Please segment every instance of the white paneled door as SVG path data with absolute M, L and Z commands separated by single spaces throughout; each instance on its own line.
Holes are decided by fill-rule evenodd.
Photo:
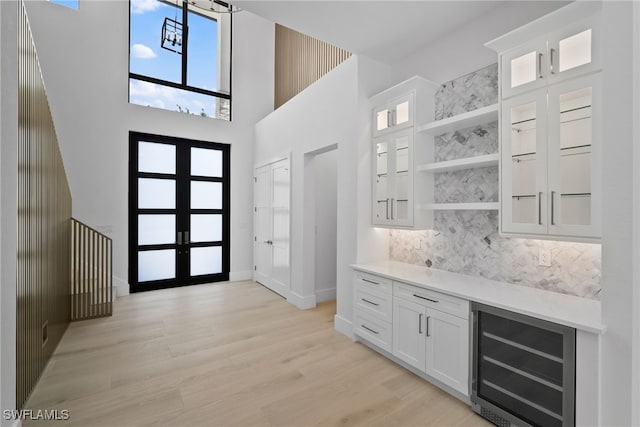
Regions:
M 256 168 L 254 179 L 254 198 L 255 202 L 254 215 L 254 257 L 255 261 L 254 272 L 255 280 L 270 289 L 287 298 L 290 288 L 290 163 L 288 158 L 271 164 Z

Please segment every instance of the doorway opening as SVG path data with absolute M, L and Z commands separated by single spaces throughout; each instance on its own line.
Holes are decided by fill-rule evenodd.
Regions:
M 230 265 L 230 145 L 134 132 L 130 132 L 129 207 L 129 274 L 130 292 L 135 292 L 229 280 Z
M 303 239 L 303 278 L 305 295 L 310 296 L 317 303 L 336 299 L 337 267 L 337 204 L 338 144 L 333 144 L 304 154 L 304 216 Z

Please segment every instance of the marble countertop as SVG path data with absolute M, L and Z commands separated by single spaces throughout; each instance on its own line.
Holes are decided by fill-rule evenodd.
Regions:
M 583 298 L 517 285 L 470 276 L 399 262 L 389 261 L 367 264 L 355 264 L 350 266 L 356 270 L 366 272 L 443 293 L 549 321 L 589 332 L 600 334 L 605 332 L 606 328 L 601 322 L 601 305 L 600 301 Z

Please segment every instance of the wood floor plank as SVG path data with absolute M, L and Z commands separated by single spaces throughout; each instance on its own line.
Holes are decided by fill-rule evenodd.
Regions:
M 422 426 L 481 427 L 489 425 L 465 404 L 363 345 L 354 342 L 334 330 L 335 302 L 322 303 L 316 309 L 301 311 L 255 282 L 236 282 L 186 287 L 131 295 L 117 299 L 112 317 L 72 323 L 27 404 L 28 409 L 68 409 L 71 419 L 51 424 L 62 426 L 346 426 Z M 40 425 L 38 421 L 25 420 L 23 426 Z

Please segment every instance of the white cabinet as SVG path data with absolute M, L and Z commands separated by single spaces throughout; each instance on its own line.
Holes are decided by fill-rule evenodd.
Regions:
M 468 319 L 462 318 L 434 309 L 427 309 L 425 321 L 426 347 L 426 373 L 466 395 L 468 391 L 469 365 L 469 326 Z
M 582 75 L 597 71 L 601 68 L 601 37 L 597 18 L 593 16 L 595 12 L 593 6 L 586 8 L 579 6 L 576 15 L 592 15 L 569 24 L 565 23 L 558 29 L 553 28 L 553 20 L 548 24 L 544 26 L 544 18 L 538 23 L 541 31 L 549 31 L 537 35 L 529 40 L 501 52 L 501 98 L 505 99 L 519 94 Z M 531 24 L 523 28 L 523 32 L 531 31 Z
M 393 352 L 394 356 L 465 395 L 468 395 L 469 361 L 469 338 L 468 301 L 400 283 L 394 282 L 393 315 Z
M 389 133 L 374 139 L 375 158 L 374 196 L 373 200 L 374 206 L 374 224 L 382 225 L 413 226 L 413 196 L 413 171 L 413 129 L 406 129 L 400 131 Z
M 397 97 L 381 105 L 376 106 L 373 110 L 373 121 L 374 125 L 373 132 L 374 137 L 386 133 L 413 126 L 414 120 L 415 93 L 411 92 L 402 96 Z
M 354 275 L 353 312 L 353 329 L 356 336 L 370 343 L 424 374 L 426 379 L 433 378 L 468 397 L 469 394 L 468 382 L 469 374 L 469 345 L 470 329 L 469 324 L 470 302 L 466 300 L 364 272 L 356 271 Z
M 501 159 L 501 232 L 508 235 L 557 239 L 562 240 L 595 241 L 601 236 L 601 85 L 600 38 L 598 20 L 598 4 L 572 4 L 489 43 L 500 53 L 501 120 L 500 137 Z M 532 37 L 537 32 L 543 36 Z
M 434 95 L 438 86 L 420 77 L 414 77 L 372 97 L 370 103 L 373 112 L 372 119 L 372 224 L 376 226 L 423 229 L 432 227 L 432 213 L 423 211 L 416 212 L 416 206 L 423 204 L 432 196 L 433 191 L 432 178 L 421 174 L 416 175 L 415 165 L 429 161 L 433 148 L 429 141 L 432 137 L 425 134 L 417 134 L 415 126 L 416 117 L 426 120 L 432 120 L 434 113 Z
M 392 348 L 392 282 L 385 278 L 361 272 L 356 272 L 354 279 L 354 291 L 353 295 L 354 305 L 354 333 L 386 351 L 391 352 Z
M 414 367 L 422 371 L 426 371 L 426 346 L 423 326 L 426 315 L 426 308 L 422 305 L 401 299 L 396 297 L 393 301 L 393 328 L 394 332 L 393 347 L 393 354 L 401 360 Z

